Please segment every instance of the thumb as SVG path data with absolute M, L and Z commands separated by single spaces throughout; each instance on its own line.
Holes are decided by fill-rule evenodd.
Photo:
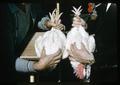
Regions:
M 44 46 L 41 53 L 41 57 L 45 57 L 46 55 L 45 47 Z

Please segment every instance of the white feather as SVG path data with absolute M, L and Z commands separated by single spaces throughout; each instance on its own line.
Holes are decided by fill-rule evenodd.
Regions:
M 63 51 L 64 51 L 66 38 L 63 32 L 59 30 L 52 28 L 51 30 L 46 32 L 43 36 L 39 36 L 36 40 L 35 43 L 35 50 L 38 57 L 40 57 L 43 47 L 45 47 L 46 53 L 46 55 L 54 54 L 56 52 L 60 49 Z
M 83 26 L 82 28 L 81 24 L 77 29 L 77 27 L 73 27 L 68 33 L 67 36 L 66 45 L 66 49 L 65 47 L 66 51 L 65 51 L 63 56 L 64 58 L 68 57 L 69 54 L 68 54 L 67 50 L 71 50 L 70 49 L 71 44 L 76 43 L 76 47 L 79 49 L 81 49 L 81 41 L 85 46 L 85 47 L 92 56 L 91 55 L 88 59 L 87 55 L 84 59 L 86 59 L 93 60 L 94 58 L 93 54 L 91 53 L 94 51 L 95 47 L 95 40 L 93 36 L 94 35 L 89 35 L 85 30 Z M 80 63 L 76 61 L 72 61 L 70 62 L 73 68 L 75 69 L 78 65 L 79 63 L 80 65 Z

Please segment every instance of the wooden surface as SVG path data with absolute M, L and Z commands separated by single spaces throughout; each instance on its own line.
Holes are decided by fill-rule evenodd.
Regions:
M 38 38 L 38 36 L 41 36 L 45 33 L 43 32 L 36 32 L 26 47 L 23 52 L 21 56 L 19 57 L 22 58 L 30 60 L 37 60 L 40 59 L 36 56 L 35 47 L 34 46 L 36 38 Z

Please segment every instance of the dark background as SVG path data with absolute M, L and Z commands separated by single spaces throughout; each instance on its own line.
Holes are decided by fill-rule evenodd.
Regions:
M 98 16 L 103 17 L 101 18 L 97 17 L 99 18 L 95 21 L 92 21 L 88 20 L 87 23 L 88 23 L 88 27 L 87 31 L 91 34 L 95 33 L 96 47 L 94 54 L 96 62 L 92 65 L 91 82 L 93 84 L 99 83 L 102 82 L 117 82 L 118 80 L 118 62 L 117 47 L 117 43 L 118 39 L 117 34 L 118 29 L 117 24 L 117 5 L 118 4 L 114 3 L 115 4 L 112 10 L 112 11 L 109 12 L 106 17 L 101 16 L 104 14 L 104 10 L 98 10 L 99 14 Z M 82 13 L 87 13 L 87 7 L 88 1 L 76 0 L 40 0 L 41 1 L 33 2 L 31 3 L 34 4 L 36 8 L 33 9 L 34 12 L 38 12 L 38 15 L 40 11 L 40 9 L 44 10 L 48 15 L 48 12 L 52 12 L 53 10 L 56 6 L 56 2 L 58 2 L 59 1 L 60 5 L 60 11 L 64 13 L 63 14 L 61 17 L 62 22 L 66 27 L 66 31 L 70 30 L 73 16 L 71 11 L 72 7 L 72 6 L 79 7 L 81 4 L 83 8 L 84 9 Z M 75 78 L 75 77 L 72 73 L 73 70 L 72 69 L 68 59 L 61 61 L 60 66 L 60 68 L 58 64 L 58 66 L 54 73 L 56 74 L 48 73 L 53 79 L 49 80 L 49 78 L 47 79 L 46 77 L 42 79 L 43 76 L 45 76 L 45 75 L 41 75 L 42 77 L 40 77 L 41 81 L 56 81 L 59 77 L 62 81 L 63 82 L 72 82 L 76 81 L 79 82 L 79 80 Z M 21 78 L 20 76 L 19 82 L 29 82 L 29 75 L 32 74 L 34 74 L 38 79 L 37 75 L 39 74 L 29 73 L 20 73 Z M 96 2 L 96 4 L 98 3 L 100 2 Z M 39 31 L 38 28 L 37 31 Z M 6 76 L 5 73 L 4 76 Z M 106 3 L 108 2 L 103 2 Z M 53 76 L 56 75 L 58 76 Z M 42 5 L 42 9 L 41 7 Z M 38 16 L 39 19 L 39 15 Z M 40 31 L 42 31 L 41 29 Z

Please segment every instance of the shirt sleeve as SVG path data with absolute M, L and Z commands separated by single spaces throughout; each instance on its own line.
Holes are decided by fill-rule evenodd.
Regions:
M 25 59 L 17 58 L 15 63 L 15 67 L 16 71 L 21 72 L 36 72 L 33 68 L 33 63 L 35 62 L 26 60 Z
M 38 20 L 38 28 L 45 30 L 49 30 L 48 29 L 45 25 L 45 22 L 48 20 L 50 20 L 48 16 L 45 16 L 47 17 L 43 17 L 39 22 Z

